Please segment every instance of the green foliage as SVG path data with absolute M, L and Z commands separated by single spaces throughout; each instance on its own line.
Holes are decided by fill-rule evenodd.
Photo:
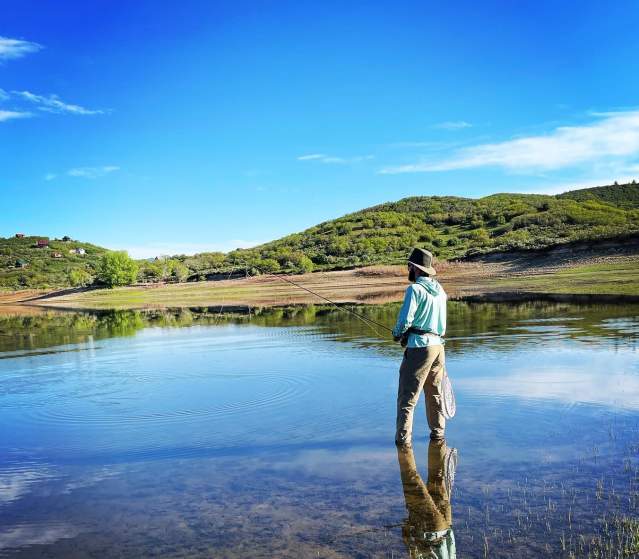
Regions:
M 69 282 L 71 286 L 76 287 L 85 287 L 93 282 L 93 278 L 91 274 L 87 271 L 83 269 L 79 268 L 74 268 L 69 271 L 68 276 Z
M 266 258 L 260 261 L 260 271 L 263 273 L 276 273 L 280 271 L 280 266 L 278 261 L 274 259 L 270 258 Z
M 45 236 L 28 236 L 20 238 L 15 237 L 7 238 L 0 238 L 0 287 L 14 289 L 35 288 L 39 289 L 72 286 L 70 273 L 74 270 L 83 270 L 91 276 L 95 275 L 101 256 L 108 250 L 91 244 L 72 240 L 50 239 Z M 39 239 L 45 239 L 49 240 L 49 246 L 44 248 L 37 248 L 36 244 Z M 59 254 L 60 258 L 54 258 L 54 254 Z M 84 251 L 84 254 L 77 254 L 76 250 L 80 252 Z
M 498 194 L 476 199 L 444 196 L 414 197 L 373 207 L 320 224 L 300 233 L 242 252 L 244 258 L 257 265 L 266 258 L 277 260 L 283 271 L 295 271 L 299 269 L 291 255 L 301 253 L 310 258 L 316 269 L 337 269 L 370 264 L 398 263 L 404 260 L 412 247 L 418 245 L 428 249 L 441 259 L 452 259 L 477 254 L 515 250 L 539 249 L 570 242 L 617 238 L 639 232 L 639 186 L 633 183 L 577 191 L 556 196 L 523 194 Z M 233 262 L 227 254 L 227 263 Z
M 178 255 L 140 263 L 139 280 L 154 282 L 176 282 L 237 274 L 276 273 L 301 273 L 316 270 L 333 270 L 365 265 L 403 262 L 412 247 L 417 245 L 432 251 L 439 259 L 454 259 L 476 254 L 537 249 L 578 241 L 583 242 L 620 238 L 639 233 L 639 187 L 636 182 L 574 191 L 555 196 L 528 194 L 497 194 L 478 199 L 447 196 L 412 197 L 362 210 L 251 249 L 238 249 L 228 253 L 208 252 L 188 256 Z M 77 268 L 92 276 L 97 276 L 101 257 L 109 251 L 96 246 L 71 240 L 51 240 L 48 248 L 34 248 L 38 237 L 0 239 L 0 286 L 14 289 L 60 287 L 71 285 L 77 279 L 71 272 Z M 83 257 L 72 252 L 81 247 L 87 252 Z M 54 252 L 62 253 L 62 259 L 51 258 Z
M 115 251 L 104 254 L 101 259 L 97 277 L 101 282 L 110 287 L 129 285 L 136 281 L 139 266 L 135 261 L 131 259 L 125 251 Z

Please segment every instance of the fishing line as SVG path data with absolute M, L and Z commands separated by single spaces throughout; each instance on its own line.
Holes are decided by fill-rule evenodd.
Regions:
M 217 325 L 220 319 L 225 305 L 226 295 L 222 298 L 222 301 L 219 312 L 214 322 L 214 325 Z M 228 281 L 235 269 L 231 269 L 226 279 L 226 281 Z
M 392 333 L 392 329 L 387 326 L 366 317 L 346 307 L 342 306 L 312 290 L 294 282 L 292 280 L 271 272 L 265 273 L 257 268 L 255 268 L 265 275 L 274 277 L 288 283 L 313 295 L 327 302 L 339 310 L 342 310 L 348 312 L 362 321 L 374 331 L 378 336 L 383 337 L 383 335 L 373 326 L 377 326 L 387 331 Z M 248 268 L 246 268 L 246 274 L 249 278 Z
M 366 317 L 346 307 L 340 306 L 333 301 L 308 288 L 296 283 L 289 279 L 273 273 L 268 274 L 303 290 L 329 303 L 339 310 L 343 310 L 349 313 L 363 321 L 376 332 L 376 334 L 380 335 L 378 331 L 372 326 L 375 325 L 389 332 L 392 332 L 392 329 L 380 323 Z

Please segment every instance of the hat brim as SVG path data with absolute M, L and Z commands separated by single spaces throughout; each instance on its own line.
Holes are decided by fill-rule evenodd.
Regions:
M 425 267 L 415 263 L 409 260 L 408 263 L 416 267 L 430 275 L 436 275 L 436 270 L 432 267 Z

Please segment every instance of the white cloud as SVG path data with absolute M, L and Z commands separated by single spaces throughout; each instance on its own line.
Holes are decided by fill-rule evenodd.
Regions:
M 62 114 L 91 115 L 100 114 L 104 114 L 106 111 L 98 110 L 88 109 L 79 105 L 62 102 L 58 96 L 53 94 L 48 96 L 35 94 L 28 91 L 12 91 L 13 95 L 20 98 L 35 104 L 40 111 Z
M 102 177 L 108 174 L 119 170 L 121 168 L 117 166 L 101 166 L 99 167 L 84 167 L 74 168 L 67 171 L 67 175 L 74 177 L 90 179 L 94 179 Z
M 51 544 L 61 539 L 70 539 L 78 535 L 79 531 L 77 527 L 70 525 L 55 523 L 34 523 L 28 522 L 20 524 L 9 525 L 0 530 L 0 550 L 11 549 L 15 550 L 35 545 L 40 545 Z
M 320 160 L 326 157 L 326 155 L 324 154 L 309 154 L 307 155 L 299 156 L 297 159 L 301 161 L 312 160 Z
M 33 487 L 44 482 L 52 477 L 52 473 L 47 466 L 27 462 L 19 467 L 9 467 L 0 471 L 0 506 L 17 500 L 30 493 Z
M 297 157 L 297 160 L 302 161 L 315 161 L 327 164 L 351 164 L 373 159 L 373 155 L 356 156 L 348 158 L 331 156 L 317 153 L 318 154 L 310 154 Z
M 597 114 L 598 120 L 586 125 L 558 127 L 546 135 L 528 136 L 497 143 L 484 144 L 458 149 L 450 157 L 439 160 L 420 161 L 412 164 L 383 168 L 378 173 L 389 174 L 444 171 L 492 166 L 514 171 L 526 171 L 555 170 L 587 164 L 591 165 L 613 161 L 620 162 L 639 157 L 639 110 Z
M 465 121 L 447 121 L 433 125 L 433 128 L 439 129 L 450 130 L 458 130 L 472 127 L 472 124 Z
M 28 41 L 0 36 L 0 62 L 4 60 L 20 58 L 28 54 L 36 52 L 42 49 L 42 46 L 36 43 Z
M 456 387 L 462 391 L 494 397 L 553 400 L 573 404 L 592 404 L 615 408 L 639 410 L 639 379 L 636 375 L 628 374 L 628 369 L 612 370 L 608 362 L 597 363 L 598 367 L 593 366 L 594 371 L 578 368 L 572 370 L 564 368 L 534 369 L 524 369 L 494 377 L 459 378 L 455 382 Z M 606 371 L 605 378 L 605 390 L 602 390 L 602 371 Z
M 15 119 L 20 119 L 32 117 L 33 115 L 32 113 L 24 111 L 0 110 L 0 122 Z
M 44 176 L 44 180 L 47 181 L 49 181 L 54 180 L 57 176 L 57 174 L 53 173 L 48 173 Z
M 182 254 L 191 255 L 204 252 L 227 252 L 240 248 L 249 248 L 263 244 L 268 241 L 260 240 L 242 240 L 236 239 L 221 242 L 201 243 L 152 243 L 141 245 L 118 247 L 121 250 L 125 250 L 134 258 L 151 258 L 163 255 L 173 255 Z

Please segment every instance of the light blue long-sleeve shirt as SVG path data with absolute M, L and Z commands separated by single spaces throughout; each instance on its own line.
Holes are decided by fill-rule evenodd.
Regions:
M 446 331 L 446 310 L 447 296 L 442 286 L 433 278 L 420 276 L 415 283 L 410 285 L 406 291 L 404 301 L 393 332 L 394 337 L 399 337 L 411 327 L 434 333 L 421 335 L 413 333 L 409 334 L 407 347 L 411 348 L 442 344 L 444 343 L 442 338 Z

